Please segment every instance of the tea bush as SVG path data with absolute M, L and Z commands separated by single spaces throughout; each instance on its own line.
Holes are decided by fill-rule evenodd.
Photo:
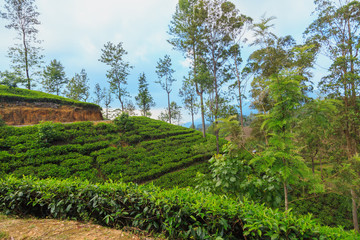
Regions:
M 352 231 L 345 231 L 340 228 L 332 228 L 319 225 L 309 216 L 296 217 L 290 212 L 286 213 L 268 208 L 248 201 L 238 202 L 234 200 L 210 194 L 199 193 L 190 188 L 186 189 L 179 189 L 163 190 L 153 186 L 139 186 L 135 184 L 128 184 L 117 182 L 109 182 L 102 184 L 91 184 L 87 181 L 73 180 L 58 180 L 52 179 L 38 180 L 31 178 L 18 179 L 11 176 L 7 176 L 0 180 L 0 210 L 8 214 L 30 214 L 38 217 L 67 218 L 82 220 L 90 220 L 111 227 L 118 227 L 129 226 L 160 233 L 165 233 L 169 239 L 352 239 L 360 239 L 360 235 Z
M 195 163 L 207 161 L 215 151 L 215 137 L 209 135 L 205 140 L 200 132 L 190 129 L 143 117 L 130 117 L 126 115 L 121 115 L 116 124 L 101 123 L 95 126 L 92 122 L 79 122 L 68 124 L 45 122 L 38 125 L 18 128 L 7 126 L 0 128 L 0 173 L 13 174 L 18 177 L 25 175 L 31 175 L 41 177 L 46 177 L 50 176 L 59 178 L 78 177 L 96 182 L 101 182 L 108 179 L 141 182 L 152 180 L 170 172 L 185 168 Z M 210 141 L 214 143 L 211 151 L 204 153 L 197 153 L 192 146 L 202 144 Z M 43 165 L 49 167 L 49 172 L 43 166 Z

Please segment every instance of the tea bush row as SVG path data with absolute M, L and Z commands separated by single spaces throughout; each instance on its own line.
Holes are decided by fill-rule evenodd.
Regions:
M 0 180 L 0 210 L 8 214 L 29 214 L 40 217 L 55 218 L 66 218 L 96 222 L 103 225 L 120 228 L 126 226 L 134 227 L 154 232 L 163 233 L 170 239 L 322 239 L 360 239 L 359 235 L 352 231 L 345 231 L 340 228 L 333 228 L 321 226 L 314 221 L 310 216 L 296 217 L 291 212 L 285 213 L 278 210 L 274 210 L 246 201 L 240 202 L 215 195 L 196 192 L 190 188 L 186 189 L 180 189 L 162 190 L 153 186 L 141 186 L 116 182 L 109 182 L 102 184 L 91 184 L 87 181 L 73 180 L 57 180 L 53 179 L 39 180 L 29 178 L 19 179 L 9 176 Z
M 142 117 L 128 117 L 115 124 L 102 123 L 95 125 L 91 122 L 80 122 L 68 124 L 45 122 L 34 126 L 18 128 L 12 127 L 1 127 L 0 144 L 0 174 L 14 173 L 17 177 L 23 175 L 50 176 L 61 178 L 72 176 L 91 176 L 91 180 L 102 181 L 107 179 L 142 182 L 152 180 L 166 173 L 180 169 L 210 158 L 215 151 L 215 137 L 210 135 L 205 140 L 199 131 L 169 124 L 160 121 Z M 85 164 L 86 166 L 79 174 L 67 165 L 62 164 L 67 161 L 80 161 L 78 165 Z M 212 141 L 213 147 L 206 152 L 199 153 L 192 147 Z M 125 125 L 129 127 L 126 131 L 121 130 Z M 49 174 L 44 166 L 50 167 Z M 83 159 L 88 159 L 86 163 L 83 163 Z

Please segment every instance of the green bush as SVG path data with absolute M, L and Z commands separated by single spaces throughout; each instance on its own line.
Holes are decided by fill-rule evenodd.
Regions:
M 122 114 L 114 119 L 113 122 L 116 126 L 118 126 L 121 132 L 125 132 L 130 131 L 134 129 L 134 123 L 133 119 L 131 119 L 127 113 L 122 113 Z
M 1 115 L 0 116 L 0 128 L 5 126 L 6 124 L 5 123 L 5 119 L 4 121 Z
M 118 125 L 102 123 L 95 126 L 92 122 L 80 122 L 68 124 L 45 122 L 38 125 L 18 128 L 12 127 L 0 128 L 0 157 L 3 155 L 1 172 L 18 176 L 26 175 L 41 176 L 51 176 L 60 178 L 77 176 L 83 178 L 89 177 L 93 182 L 102 181 L 107 179 L 140 182 L 152 180 L 170 172 L 183 169 L 195 163 L 202 162 L 209 159 L 216 150 L 215 145 L 215 138 L 209 135 L 205 140 L 200 132 L 144 117 L 130 117 L 126 115 L 122 115 L 115 121 Z M 211 141 L 208 151 L 199 153 L 194 150 L 192 146 Z M 52 164 L 48 174 L 45 169 L 38 171 L 41 165 Z M 179 174 L 173 183 L 183 181 Z M 120 134 L 119 129 L 128 129 Z M 80 163 L 71 165 L 66 163 L 76 162 Z
M 38 126 L 38 136 L 39 142 L 43 143 L 47 145 L 54 142 L 62 134 L 56 129 L 56 125 L 52 122 L 42 122 L 36 126 Z
M 130 184 L 109 182 L 102 184 L 93 185 L 86 181 L 75 180 L 64 180 L 60 181 L 55 179 L 37 180 L 29 178 L 18 179 L 10 176 L 0 179 L 0 210 L 8 214 L 31 214 L 39 217 L 66 218 L 81 220 L 90 220 L 111 227 L 118 227 L 129 226 L 155 232 L 165 233 L 169 239 L 352 239 L 360 239 L 359 235 L 353 231 L 345 231 L 340 228 L 331 228 L 318 225 L 310 216 L 296 217 L 290 212 L 286 214 L 280 211 L 267 208 L 262 205 L 258 205 L 248 201 L 240 202 L 210 194 L 198 193 L 191 189 L 180 189 L 162 190 L 153 186 L 141 186 Z

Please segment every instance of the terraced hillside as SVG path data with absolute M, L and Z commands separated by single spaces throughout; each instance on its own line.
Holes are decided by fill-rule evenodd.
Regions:
M 102 182 L 108 179 L 117 180 L 122 179 L 127 182 L 134 182 L 141 183 L 162 177 L 162 179 L 171 178 L 174 184 L 184 186 L 191 185 L 191 181 L 182 181 L 181 179 L 192 179 L 195 175 L 197 170 L 202 171 L 206 168 L 197 169 L 211 157 L 215 150 L 215 136 L 208 136 L 205 140 L 199 131 L 169 124 L 164 122 L 144 117 L 126 117 L 111 123 L 100 123 L 95 125 L 91 122 L 82 122 L 66 124 L 46 122 L 38 125 L 18 128 L 9 126 L 0 128 L 0 174 L 12 174 L 18 177 L 23 175 L 36 176 L 40 178 L 54 177 L 63 179 L 76 177 L 94 182 Z M 168 185 L 169 181 L 155 181 L 160 185 Z M 190 166 L 196 170 L 184 171 L 184 169 Z
M 79 121 L 94 121 L 103 119 L 100 106 L 90 103 L 82 102 L 38 91 L 16 88 L 0 85 L 0 118 L 10 125 L 17 125 L 36 124 L 42 121 L 68 122 Z
M 55 103 L 65 105 L 83 106 L 89 108 L 99 108 L 99 106 L 95 104 L 91 103 L 84 102 L 78 101 L 63 97 L 38 91 L 19 88 L 14 88 L 3 85 L 0 85 L 0 102 L 17 102 L 19 101 L 30 102 Z

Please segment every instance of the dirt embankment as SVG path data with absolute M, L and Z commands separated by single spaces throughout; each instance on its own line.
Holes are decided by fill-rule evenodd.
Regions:
M 36 124 L 42 121 L 64 122 L 87 121 L 99 121 L 103 119 L 100 109 L 93 108 L 87 109 L 79 106 L 63 105 L 52 103 L 40 103 L 15 102 L 13 103 L 0 103 L 0 115 L 7 125 L 25 125 Z

